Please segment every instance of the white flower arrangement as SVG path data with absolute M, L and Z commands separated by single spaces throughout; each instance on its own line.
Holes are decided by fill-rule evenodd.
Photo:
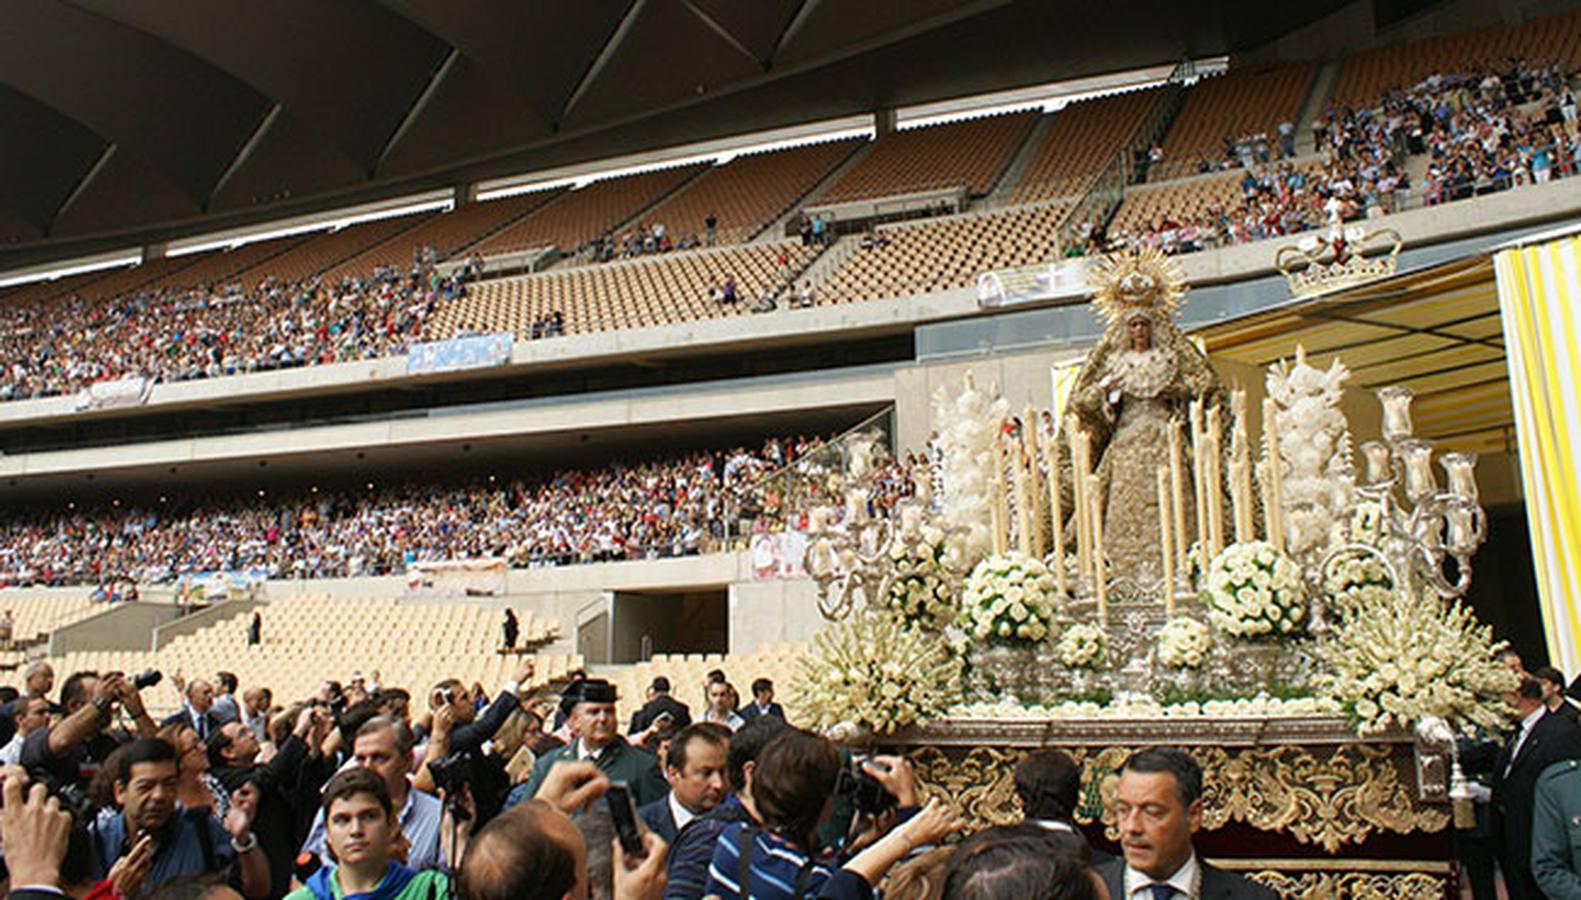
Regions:
M 854 616 L 815 635 L 808 653 L 800 659 L 791 690 L 797 707 L 814 727 L 825 728 L 842 721 L 860 722 L 880 735 L 936 717 L 961 700 L 960 663 L 941 641 L 925 639 L 892 616 L 872 613 Z
M 1272 634 L 1289 635 L 1301 632 L 1306 620 L 1306 606 L 1299 565 L 1264 540 L 1229 545 L 1211 562 L 1206 587 L 1201 596 L 1208 608 L 1210 621 L 1221 631 L 1236 637 L 1255 637 Z
M 1100 719 L 1165 717 L 1170 718 L 1301 717 L 1343 714 L 1345 706 L 1332 698 L 1320 696 L 1283 699 L 1260 693 L 1251 697 L 1164 705 L 1145 695 L 1119 698 L 1107 704 L 1071 701 L 1057 704 L 1026 706 L 1010 701 L 961 705 L 949 710 L 950 718 L 975 719 L 1053 719 L 1096 718 Z
M 1358 555 L 1329 564 L 1324 582 L 1324 588 L 1329 600 L 1329 605 L 1341 618 L 1351 616 L 1385 603 L 1394 590 L 1394 584 L 1386 566 L 1378 559 L 1369 555 Z
M 968 636 L 976 640 L 1009 643 L 1034 643 L 1044 640 L 1050 633 L 1057 592 L 1054 577 L 1041 560 L 1016 551 L 1001 555 L 991 556 L 976 565 L 968 577 L 961 598 L 961 626 Z
M 1106 633 L 1095 625 L 1080 623 L 1070 626 L 1063 631 L 1054 648 L 1055 657 L 1060 664 L 1068 668 L 1096 668 L 1104 662 L 1106 647 Z
M 1200 668 L 1207 662 L 1212 643 L 1210 630 L 1206 624 L 1196 619 L 1184 617 L 1172 618 L 1158 633 L 1157 660 L 1163 666 L 1175 668 Z
M 1357 614 L 1342 621 L 1337 633 L 1322 651 L 1323 671 L 1318 680 L 1319 689 L 1352 712 L 1362 735 L 1379 732 L 1393 725 L 1408 727 L 1425 716 L 1435 716 L 1497 732 L 1505 726 L 1512 711 L 1501 697 L 1517 687 L 1517 677 L 1493 656 L 1503 645 L 1493 643 L 1491 626 L 1479 626 L 1469 608 L 1458 602 L 1444 603 L 1431 596 L 1418 599 L 1398 590 L 1386 592 L 1380 603 L 1357 609 Z
M 944 575 L 943 566 L 947 548 L 944 532 L 936 526 L 924 525 L 911 543 L 896 539 L 889 554 L 897 574 L 885 599 L 885 606 L 907 622 L 932 627 L 942 627 L 952 622 L 958 613 L 954 588 Z

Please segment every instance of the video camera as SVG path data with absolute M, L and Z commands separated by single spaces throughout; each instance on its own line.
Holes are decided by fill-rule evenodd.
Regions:
M 887 766 L 866 756 L 853 754 L 849 766 L 841 770 L 836 783 L 836 794 L 843 796 L 849 796 L 858 812 L 864 815 L 877 815 L 895 808 L 899 801 L 877 780 L 863 769 L 864 763 L 887 772 Z

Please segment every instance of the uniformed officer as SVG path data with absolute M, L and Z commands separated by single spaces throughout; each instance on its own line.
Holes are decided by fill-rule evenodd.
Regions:
M 1581 760 L 1572 758 L 1554 763 L 1541 773 L 1536 784 L 1532 837 L 1532 871 L 1538 885 L 1549 900 L 1581 900 Z
M 616 694 L 613 685 L 602 679 L 584 679 L 572 683 L 566 690 L 565 699 L 572 701 L 568 722 L 573 736 L 572 743 L 545 754 L 534 765 L 527 780 L 511 792 L 506 804 L 508 808 L 533 797 L 555 763 L 583 760 L 592 761 L 611 781 L 627 783 L 636 804 L 640 806 L 661 798 L 668 790 L 653 754 L 633 746 L 619 735 L 615 709 Z

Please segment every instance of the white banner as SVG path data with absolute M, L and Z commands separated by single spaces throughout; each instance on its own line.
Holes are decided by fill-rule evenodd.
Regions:
M 497 558 L 416 562 L 409 565 L 407 573 L 407 596 L 429 598 L 492 597 L 506 595 L 509 568 L 506 560 Z
M 146 403 L 154 385 L 154 380 L 140 376 L 128 376 L 117 380 L 97 382 L 78 394 L 76 400 L 76 408 L 79 411 L 138 406 Z
M 751 555 L 752 573 L 754 580 L 770 580 L 800 578 L 807 576 L 802 567 L 808 541 L 805 533 L 797 531 L 758 533 L 751 538 Z
M 993 308 L 1037 301 L 1082 296 L 1088 292 L 1087 275 L 1087 261 L 1083 259 L 1069 260 L 986 272 L 979 275 L 977 284 L 978 302 L 981 308 Z

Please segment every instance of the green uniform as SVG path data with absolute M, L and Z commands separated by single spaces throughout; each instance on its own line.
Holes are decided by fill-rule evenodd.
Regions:
M 661 799 L 670 788 L 659 771 L 656 757 L 647 751 L 629 744 L 624 738 L 618 736 L 592 760 L 611 781 L 627 783 L 637 807 Z M 558 762 L 568 762 L 577 760 L 578 741 L 556 749 L 537 759 L 526 782 L 513 790 L 506 806 L 513 806 L 536 795 L 550 769 Z
M 1581 900 L 1581 760 L 1571 759 L 1553 763 L 1540 774 L 1536 783 L 1532 828 L 1531 868 L 1536 882 L 1549 900 Z

